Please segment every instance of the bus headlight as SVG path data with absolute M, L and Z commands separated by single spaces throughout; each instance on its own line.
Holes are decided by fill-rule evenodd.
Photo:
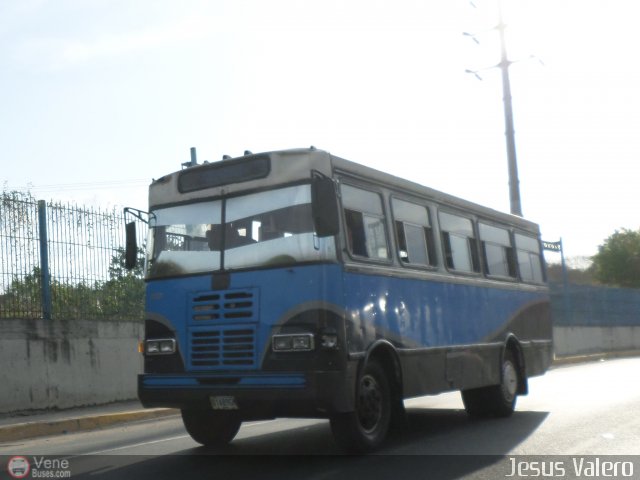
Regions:
M 176 343 L 175 339 L 151 339 L 145 341 L 145 353 L 149 355 L 165 355 L 172 354 L 176 352 Z
M 277 352 L 288 351 L 310 351 L 314 349 L 314 335 L 309 333 L 307 334 L 283 334 L 273 335 L 272 340 L 272 349 Z

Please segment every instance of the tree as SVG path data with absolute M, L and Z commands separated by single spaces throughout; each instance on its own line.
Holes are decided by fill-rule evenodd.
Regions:
M 145 286 L 143 278 L 144 250 L 138 249 L 138 267 L 132 271 L 127 271 L 124 267 L 124 248 L 115 248 L 111 259 L 109 270 L 109 280 L 103 281 L 70 283 L 51 278 L 52 317 L 57 320 L 82 319 L 136 320 L 144 318 L 144 294 Z M 41 272 L 40 267 L 33 267 L 31 272 L 20 277 L 16 276 L 4 294 L 0 296 L 0 318 L 40 318 L 42 313 Z
M 145 250 L 138 246 L 137 255 L 137 260 L 136 265 L 131 271 L 127 270 L 125 266 L 126 262 L 125 260 L 126 256 L 125 249 L 124 247 L 117 247 L 115 250 L 110 262 L 109 271 L 109 276 L 111 280 L 117 280 L 129 277 L 134 277 L 138 279 L 144 279 Z
M 603 245 L 599 246 L 597 254 L 592 257 L 593 263 L 592 269 L 595 278 L 602 283 L 620 287 L 636 288 L 640 288 L 640 231 L 634 231 L 626 229 L 616 232 L 606 239 Z
M 26 274 L 21 277 L 16 275 L 4 294 L 0 296 L 0 318 L 39 318 L 42 312 L 41 291 L 41 271 L 39 267 L 34 267 L 30 273 Z
M 143 279 L 144 275 L 144 250 L 139 247 L 137 266 L 129 272 L 125 267 L 125 249 L 120 247 L 115 250 L 110 262 L 109 273 L 110 279 L 99 286 L 100 300 L 100 312 L 103 316 L 115 319 L 142 319 L 144 312 L 144 298 L 145 284 Z
M 592 285 L 597 283 L 593 276 L 592 268 L 572 268 L 571 266 L 567 266 L 567 279 L 569 283 L 583 285 Z M 556 283 L 563 283 L 562 265 L 558 263 L 554 263 L 552 264 L 547 264 L 547 277 L 549 282 Z

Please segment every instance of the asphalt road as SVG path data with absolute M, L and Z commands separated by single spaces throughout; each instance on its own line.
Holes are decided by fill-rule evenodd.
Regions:
M 458 392 L 406 401 L 408 420 L 406 429 L 395 436 L 375 455 L 357 457 L 341 456 L 334 444 L 328 422 L 319 420 L 282 419 L 244 424 L 235 440 L 225 450 L 214 450 L 199 446 L 186 434 L 179 417 L 137 422 L 102 430 L 19 441 L 0 445 L 0 456 L 20 455 L 67 461 L 72 478 L 213 478 L 269 478 L 410 478 L 505 478 L 521 465 L 514 477 L 535 476 L 536 468 L 555 469 L 556 478 L 586 478 L 585 470 L 575 471 L 578 466 L 587 467 L 595 461 L 633 461 L 633 478 L 640 478 L 640 458 L 625 456 L 640 455 L 640 358 L 628 358 L 554 368 L 543 376 L 530 379 L 530 395 L 519 398 L 516 413 L 509 419 L 472 420 L 465 414 Z M 0 466 L 0 477 L 7 470 Z M 617 478 L 625 478 L 621 469 Z

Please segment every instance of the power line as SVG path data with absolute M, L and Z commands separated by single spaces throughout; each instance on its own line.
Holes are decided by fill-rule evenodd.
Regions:
M 25 186 L 16 188 L 14 187 L 5 187 L 9 189 L 23 190 L 35 192 L 59 191 L 63 190 L 68 191 L 91 190 L 98 189 L 127 188 L 137 188 L 149 186 L 150 181 L 147 179 L 133 179 L 131 180 L 118 180 L 94 182 L 59 183 L 57 184 L 40 184 L 42 185 L 29 184 Z

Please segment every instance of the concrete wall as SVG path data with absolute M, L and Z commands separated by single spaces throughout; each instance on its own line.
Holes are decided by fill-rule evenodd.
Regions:
M 636 326 L 555 326 L 553 331 L 554 339 L 554 349 L 556 357 L 615 352 L 635 350 L 640 350 L 640 327 Z
M 137 351 L 137 341 L 143 337 L 143 322 L 6 320 L 0 322 L 0 413 L 28 410 L 59 408 L 100 404 L 136 398 L 136 375 L 142 371 L 142 357 Z
M 0 320 L 0 413 L 55 408 L 61 409 L 135 399 L 137 395 L 136 375 L 142 371 L 142 357 L 137 351 L 137 341 L 143 337 L 143 322 L 73 321 L 15 320 Z M 633 350 L 640 350 L 640 326 L 555 326 L 554 331 L 555 352 L 557 357 L 587 354 Z

